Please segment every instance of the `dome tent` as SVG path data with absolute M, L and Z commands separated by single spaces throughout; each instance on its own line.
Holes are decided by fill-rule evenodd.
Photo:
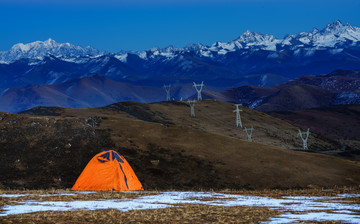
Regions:
M 72 188 L 72 190 L 85 190 L 106 191 L 113 190 L 122 191 L 143 190 L 142 184 L 140 182 L 129 164 L 122 155 L 113 150 L 106 150 L 94 156 L 87 165 L 84 169 Z

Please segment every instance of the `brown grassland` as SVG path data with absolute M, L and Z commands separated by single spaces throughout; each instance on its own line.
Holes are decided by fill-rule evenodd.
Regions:
M 322 154 L 323 151 L 336 150 L 340 146 L 338 142 L 312 133 L 309 140 L 310 152 L 295 151 L 290 149 L 301 148 L 301 143 L 297 133 L 297 127 L 266 114 L 242 107 L 242 122 L 244 126 L 254 126 L 253 142 L 248 142 L 242 129 L 234 127 L 234 104 L 213 100 L 206 100 L 197 103 L 195 107 L 196 118 L 189 117 L 189 108 L 185 102 L 165 102 L 146 104 L 126 102 L 114 104 L 104 108 L 84 109 L 56 108 L 37 108 L 26 113 L 30 115 L 0 114 L 0 148 L 3 155 L 0 159 L 1 178 L 0 189 L 28 189 L 71 188 L 85 166 L 96 153 L 106 149 L 115 149 L 127 159 L 146 190 L 241 189 L 280 189 L 346 186 L 358 186 L 360 182 L 360 165 L 358 161 L 350 161 L 338 157 Z
M 33 214 L 25 214 L 0 218 L 1 223 L 62 223 L 66 224 L 89 223 L 107 224 L 126 223 L 257 223 L 268 220 L 268 218 L 282 213 L 281 211 L 273 210 L 263 207 L 244 207 L 242 206 L 234 207 L 212 206 L 202 205 L 180 205 L 180 206 L 163 209 L 151 210 L 146 210 L 123 212 L 113 209 L 90 211 L 83 211 L 49 212 L 40 212 Z
M 163 209 L 135 210 L 124 212 L 119 211 L 115 209 L 108 209 L 89 211 L 84 210 L 64 211 L 52 211 L 40 212 L 0 217 L 0 223 L 65 223 L 69 224 L 84 223 L 107 223 L 111 224 L 120 223 L 258 223 L 266 221 L 270 218 L 284 213 L 284 211 L 263 207 L 231 206 L 233 207 L 190 204 L 179 204 L 175 206 Z M 1 190 L 0 194 L 28 194 L 26 196 L 15 198 L 8 198 L 0 197 L 0 206 L 15 204 L 29 200 L 44 201 L 64 201 L 79 200 L 83 201 L 90 200 L 134 198 L 147 195 L 152 195 L 160 193 L 156 191 L 132 193 L 120 192 L 99 192 L 88 194 L 77 194 L 74 196 L 61 195 L 61 193 L 75 193 L 70 190 L 56 190 Z M 225 193 L 280 198 L 284 196 L 335 196 L 339 194 L 360 194 L 360 188 L 337 188 L 335 189 L 314 189 L 292 190 L 265 190 L 267 189 L 253 191 L 243 190 L 239 191 L 227 190 L 220 192 Z M 358 205 L 360 202 L 360 197 L 349 197 L 344 203 L 354 204 Z M 342 223 L 339 221 L 329 221 L 321 222 L 311 221 L 311 223 Z M 50 195 L 40 197 L 37 195 Z M 210 197 L 205 200 L 212 200 Z M 328 213 L 333 212 L 329 209 Z

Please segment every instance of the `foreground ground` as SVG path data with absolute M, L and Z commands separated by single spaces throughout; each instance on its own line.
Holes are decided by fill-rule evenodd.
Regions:
M 301 190 L 289 190 L 285 191 L 277 190 L 245 191 L 201 192 L 159 192 L 155 191 L 149 192 L 79 192 L 58 190 L 44 191 L 0 191 L 0 223 L 7 223 L 140 223 L 266 223 L 296 223 L 300 222 L 323 223 L 360 223 L 360 190 L 343 188 L 334 190 L 315 189 Z

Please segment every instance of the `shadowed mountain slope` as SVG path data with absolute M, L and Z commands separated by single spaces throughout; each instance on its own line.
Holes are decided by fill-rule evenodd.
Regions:
M 99 75 L 95 75 L 95 76 L 76 79 L 64 83 L 53 85 L 31 85 L 24 87 L 13 88 L 6 91 L 0 98 L 0 107 L 2 111 L 11 112 L 17 112 L 29 109 L 38 106 L 54 106 L 78 108 L 88 108 L 104 106 L 119 101 L 127 101 L 150 102 L 153 100 L 159 101 L 165 98 L 164 90 L 160 88 L 143 86 L 135 86 L 127 83 L 117 82 Z
M 247 107 L 261 111 L 267 112 L 274 111 L 280 111 L 295 110 L 322 107 L 333 105 L 350 104 L 360 104 L 360 94 L 359 90 L 360 86 L 360 70 L 335 70 L 335 71 L 326 75 L 321 75 L 317 76 L 311 75 L 303 76 L 287 82 L 271 87 L 264 87 L 248 85 L 229 89 L 219 93 L 213 94 L 208 94 L 207 98 L 219 99 L 230 102 L 236 103 L 240 103 Z
M 278 92 L 264 99 L 261 105 L 257 106 L 256 109 L 260 111 L 277 111 L 292 110 L 306 108 L 312 108 L 328 106 L 331 102 L 335 94 L 329 91 L 322 88 L 316 86 L 308 85 L 301 84 L 287 87 L 282 89 Z

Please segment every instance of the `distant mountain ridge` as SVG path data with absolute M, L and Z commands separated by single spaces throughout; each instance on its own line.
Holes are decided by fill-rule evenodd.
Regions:
M 38 41 L 27 44 L 21 44 L 23 43 L 16 44 L 8 51 L 4 52 L 0 52 L 0 63 L 8 63 L 24 58 L 34 59 L 38 59 L 42 60 L 46 56 L 52 55 L 61 56 L 71 57 L 76 56 L 85 56 L 87 55 L 92 56 L 106 53 L 96 49 L 92 47 L 88 46 L 84 48 L 80 46 L 67 43 L 58 43 L 50 38 L 45 41 Z
M 225 55 L 230 52 L 243 49 L 276 51 L 283 50 L 298 50 L 294 53 L 297 55 L 311 56 L 315 50 L 323 50 L 329 48 L 339 49 L 332 52 L 337 53 L 345 47 L 357 45 L 360 41 L 360 28 L 352 26 L 349 24 L 344 25 L 338 20 L 327 25 L 324 29 L 320 30 L 314 28 L 309 32 L 301 32 L 297 34 L 288 35 L 281 39 L 269 34 L 263 34 L 256 32 L 247 31 L 237 38 L 228 42 L 216 42 L 210 46 L 199 44 L 190 44 L 183 48 L 177 48 L 172 46 L 162 49 L 155 47 L 149 50 L 141 51 L 123 51 L 114 55 L 122 62 L 126 62 L 128 54 L 134 54 L 143 59 L 147 59 L 159 57 L 165 57 L 169 58 L 176 57 L 179 53 L 196 52 L 197 56 L 207 57 L 211 58 L 218 55 Z M 20 43 L 15 45 L 7 52 L 0 52 L 0 61 L 8 63 L 22 58 L 39 59 L 49 55 L 70 57 L 103 55 L 107 53 L 88 46 L 84 48 L 80 46 L 67 43 L 58 43 L 51 39 L 44 41 L 38 41 L 27 44 Z M 277 57 L 275 54 L 269 57 Z
M 360 102 L 359 78 L 360 60 L 360 28 L 342 24 L 338 19 L 321 30 L 314 29 L 310 31 L 285 36 L 282 40 L 271 35 L 247 31 L 237 38 L 228 42 L 217 42 L 210 46 L 199 44 L 191 44 L 183 48 L 169 47 L 163 49 L 157 48 L 139 52 L 108 53 L 89 47 L 83 47 L 66 43 L 58 43 L 51 39 L 25 44 L 16 44 L 8 51 L 0 53 L 0 111 L 17 112 L 35 106 L 96 107 L 120 101 L 153 102 L 164 100 L 163 84 L 172 85 L 172 98 L 177 100 L 190 98 L 194 93 L 192 83 L 204 81 L 207 97 L 220 99 L 230 102 L 241 103 L 245 106 L 263 111 L 298 109 L 321 106 L 356 103 Z M 293 99 L 298 103 L 290 103 Z
M 360 70 L 337 70 L 326 75 L 322 75 L 316 76 L 312 75 L 304 76 L 298 78 L 272 87 L 244 86 L 234 88 L 218 93 L 215 97 L 210 94 L 207 98 L 219 98 L 225 101 L 236 103 L 240 103 L 247 107 L 261 111 L 267 112 L 274 111 L 284 111 L 323 107 L 332 105 L 351 104 L 360 104 Z
M 360 28 L 342 24 L 339 20 L 327 25 L 323 30 L 314 29 L 311 31 L 285 36 L 282 40 L 271 35 L 247 31 L 237 38 L 228 42 L 217 42 L 209 46 L 198 44 L 191 44 L 183 48 L 177 48 L 172 46 L 162 49 L 158 48 L 137 52 L 108 53 L 89 47 L 85 48 L 67 43 L 62 45 L 50 39 L 43 42 L 39 41 L 28 44 L 17 44 L 9 51 L 0 53 L 0 76 L 3 80 L 0 86 L 2 90 L 7 88 L 25 86 L 29 84 L 57 84 L 77 78 L 88 77 L 99 74 L 116 81 L 132 83 L 138 85 L 150 85 L 160 87 L 164 84 L 180 85 L 194 81 L 204 81 L 212 86 L 221 86 L 226 88 L 244 85 L 249 76 L 258 80 L 255 84 L 261 86 L 272 86 L 303 75 L 314 74 L 314 75 L 325 74 L 337 69 L 355 70 L 360 68 Z M 273 79 L 265 79 L 271 75 Z
M 270 87 L 265 87 L 250 85 L 245 85 L 229 89 L 222 91 L 221 88 L 206 85 L 202 94 L 204 99 L 218 99 L 224 101 L 235 103 L 239 103 L 244 106 L 264 112 L 296 110 L 302 109 L 324 107 L 331 105 L 350 104 L 360 104 L 360 70 L 337 70 L 326 75 L 312 76 L 314 75 L 303 76 L 293 80 L 277 85 Z M 9 112 L 18 112 L 39 106 L 55 106 L 77 108 L 89 108 L 100 107 L 119 102 L 128 101 L 147 103 L 162 101 L 166 100 L 165 90 L 161 87 L 151 86 L 140 86 L 129 83 L 116 81 L 100 75 L 95 75 L 90 77 L 83 77 L 57 84 L 47 85 L 30 85 L 23 87 L 10 88 L 4 91 L 0 98 L 0 111 Z M 176 100 L 196 99 L 196 92 L 191 83 L 171 87 L 170 91 L 171 95 L 171 99 Z

